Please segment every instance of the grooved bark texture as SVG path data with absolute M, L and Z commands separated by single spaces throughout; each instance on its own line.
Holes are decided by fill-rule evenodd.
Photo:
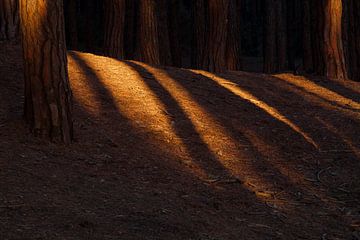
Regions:
M 286 11 L 286 2 L 283 0 L 265 0 L 265 22 L 264 63 L 264 72 L 271 73 L 283 71 L 287 69 L 287 44 Z
M 147 63 L 152 64 L 159 65 L 160 63 L 159 37 L 158 28 L 158 20 L 156 12 L 156 0 L 140 0 L 139 13 L 139 40 L 140 60 Z
M 238 70 L 240 67 L 240 59 L 239 61 L 240 49 L 239 12 L 236 10 L 240 4 L 234 0 L 209 0 L 207 1 L 201 0 L 193 2 L 194 38 L 193 45 L 193 63 L 196 68 L 198 68 L 213 72 L 223 72 L 227 70 Z
M 347 79 L 347 72 L 345 63 L 345 59 L 343 47 L 342 36 L 342 0 L 325 0 L 325 9 L 324 40 L 324 48 L 325 70 L 325 76 L 331 79 Z
M 104 51 L 105 55 L 116 58 L 120 59 L 124 59 L 124 42 L 125 20 L 125 15 L 126 5 L 125 0 L 105 0 L 104 3 L 105 30 L 104 43 Z
M 30 127 L 36 136 L 52 138 L 52 140 L 70 143 L 73 137 L 72 108 L 72 97 L 68 79 L 64 24 L 63 9 L 63 0 L 20 0 L 20 13 L 23 47 L 23 52 L 25 71 L 25 107 L 24 116 Z
M 16 38 L 18 35 L 19 29 L 19 25 L 18 4 L 18 0 L 0 0 L 0 40 L 8 40 Z
M 347 79 L 347 75 L 342 35 L 342 0 L 322 0 L 316 1 L 308 0 L 304 0 L 304 70 L 310 73 L 314 73 L 320 75 L 333 79 Z

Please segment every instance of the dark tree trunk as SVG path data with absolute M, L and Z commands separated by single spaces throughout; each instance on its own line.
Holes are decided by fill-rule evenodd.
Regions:
M 239 13 L 236 11 L 239 5 L 238 1 L 222 0 L 216 0 L 202 1 L 200 0 L 193 3 L 194 32 L 193 53 L 193 63 L 196 68 L 198 68 L 214 72 L 223 72 L 227 70 L 238 70 L 240 67 L 240 62 L 239 58 L 240 52 L 240 36 Z
M 241 58 L 240 60 L 241 52 L 241 39 L 240 41 L 241 33 L 241 20 L 240 16 L 241 10 L 241 0 L 230 0 L 228 7 L 228 18 L 227 27 L 228 33 L 227 37 L 226 60 L 226 69 L 236 71 L 241 69 Z
M 139 60 L 151 64 L 157 65 L 161 63 L 160 58 L 159 42 L 159 38 L 158 25 L 159 27 L 158 18 L 156 12 L 156 0 L 140 0 L 139 19 L 139 34 L 138 38 L 139 46 L 138 44 L 139 50 Z
M 70 143 L 73 138 L 72 107 L 72 97 L 68 79 L 63 8 L 63 0 L 32 0 L 30 5 L 28 0 L 20 0 L 20 12 L 23 46 L 23 51 L 25 71 L 25 106 L 24 115 L 25 119 L 29 124 L 32 131 L 38 136 L 51 138 L 52 140 L 61 141 L 65 143 Z
M 156 0 L 156 4 L 157 6 L 156 11 L 158 19 L 158 27 L 159 41 L 159 45 L 160 63 L 163 65 L 173 65 L 172 57 L 171 53 L 172 53 L 170 45 L 169 24 L 168 17 L 169 19 L 169 11 L 168 13 L 170 2 L 172 1 L 166 0 Z
M 105 32 L 104 41 L 104 55 L 120 59 L 124 59 L 124 42 L 125 20 L 125 14 L 126 6 L 125 0 L 105 0 L 104 3 Z
M 17 37 L 19 32 L 19 25 L 18 0 L 0 0 L 0 40 L 8 40 L 13 39 Z
M 325 76 L 331 79 L 347 79 L 347 74 L 342 38 L 342 0 L 325 0 L 325 8 L 324 35 L 324 49 L 325 71 Z
M 135 57 L 136 46 L 137 40 L 137 30 L 138 20 L 137 15 L 139 4 L 139 0 L 126 0 L 125 28 L 125 34 L 124 45 L 125 57 L 128 59 L 134 59 Z
M 192 64 L 194 67 L 199 69 L 204 68 L 204 63 L 208 56 L 208 52 L 204 50 L 206 50 L 207 37 L 208 27 L 209 29 L 208 22 L 208 10 L 207 5 L 205 0 L 198 0 L 192 2 L 192 9 L 193 27 L 192 60 Z
M 269 73 L 273 73 L 283 71 L 287 69 L 287 39 L 286 16 L 286 2 L 283 0 L 265 0 L 265 13 L 266 15 L 264 25 L 265 23 L 264 50 L 264 72 Z
M 77 11 L 78 5 L 78 1 L 76 0 L 66 0 L 64 1 L 65 5 L 65 10 L 66 22 L 65 20 L 66 25 L 66 29 L 67 37 L 66 35 L 68 49 L 78 50 L 78 28 L 77 17 L 78 13 Z
M 347 76 L 344 50 L 342 36 L 342 0 L 322 0 L 317 1 L 305 0 L 304 4 L 304 70 L 310 73 L 313 73 L 324 76 L 331 79 L 347 79 Z

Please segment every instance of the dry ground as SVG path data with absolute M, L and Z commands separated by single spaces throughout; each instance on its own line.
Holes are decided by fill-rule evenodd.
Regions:
M 235 239 L 360 239 L 360 84 L 309 78 L 287 74 L 273 76 L 241 72 L 214 75 L 206 72 L 183 69 L 156 67 L 133 61 L 122 61 L 76 52 L 69 52 L 69 70 L 74 98 L 76 142 L 67 148 L 30 136 L 21 119 L 23 97 L 21 53 L 17 45 L 0 43 L 0 164 L 0 239 L 167 239 L 220 240 Z

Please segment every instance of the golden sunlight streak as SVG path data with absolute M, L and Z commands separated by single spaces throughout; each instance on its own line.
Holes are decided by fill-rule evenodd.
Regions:
M 347 108 L 351 108 L 357 111 L 360 111 L 360 105 L 359 103 L 352 100 L 334 92 L 328 89 L 318 85 L 304 77 L 291 75 L 292 74 L 280 74 L 274 76 L 284 81 L 303 89 L 308 92 L 312 93 L 330 102 L 336 103 L 338 105 Z
M 319 147 L 315 142 L 309 135 L 302 131 L 302 129 L 288 119 L 277 110 L 264 102 L 260 100 L 250 93 L 242 89 L 236 84 L 223 78 L 218 77 L 203 71 L 193 71 L 199 73 L 211 79 L 223 87 L 227 89 L 238 96 L 248 101 L 264 111 L 276 119 L 285 124 L 298 133 L 308 142 L 314 146 L 317 150 Z

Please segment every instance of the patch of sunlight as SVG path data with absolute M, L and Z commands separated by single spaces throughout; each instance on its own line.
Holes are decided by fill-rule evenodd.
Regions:
M 279 79 L 296 86 L 303 89 L 308 92 L 312 93 L 330 102 L 333 102 L 340 106 L 347 108 L 351 108 L 355 110 L 360 111 L 360 103 L 357 102 L 345 97 L 326 88 L 318 85 L 304 77 L 291 75 L 289 74 L 280 74 L 276 75 L 273 75 Z
M 94 116 L 101 116 L 101 101 L 98 96 L 92 88 L 87 79 L 86 74 L 84 70 L 70 54 L 68 54 L 68 66 L 70 83 L 73 94 L 75 101 L 79 103 L 88 113 Z
M 138 130 L 143 133 L 151 133 L 153 137 L 156 136 L 166 141 L 166 143 L 156 147 L 165 151 L 169 149 L 170 145 L 181 149 L 182 156 L 175 157 L 184 159 L 188 171 L 194 173 L 196 170 L 196 175 L 202 176 L 206 176 L 205 172 L 198 168 L 194 170 L 193 163 L 185 159 L 191 159 L 190 153 L 187 151 L 186 146 L 181 138 L 176 133 L 173 126 L 173 121 L 168 114 L 164 105 L 148 86 L 144 82 L 138 72 L 134 70 L 125 63 L 114 59 L 100 57 L 96 57 L 96 60 L 87 60 L 88 54 L 77 54 L 83 63 L 95 73 L 96 79 L 106 91 L 111 94 L 111 98 L 118 112 L 129 121 L 133 128 Z M 96 71 L 99 67 L 100 61 L 107 63 L 106 71 Z
M 230 81 L 220 77 L 215 76 L 209 73 L 202 71 L 193 71 L 199 73 L 205 76 L 214 81 L 221 86 L 227 89 L 236 95 L 248 101 L 254 105 L 261 109 L 276 119 L 285 124 L 303 137 L 306 141 L 312 145 L 317 149 L 319 149 L 318 145 L 315 142 L 312 138 L 293 122 L 283 115 L 276 109 L 267 104 L 256 97 L 249 92 L 241 88 L 236 84 Z

